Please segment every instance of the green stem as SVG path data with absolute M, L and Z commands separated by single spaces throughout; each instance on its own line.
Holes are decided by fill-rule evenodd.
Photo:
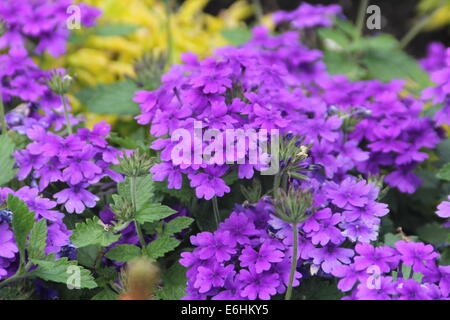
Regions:
M 0 289 L 17 280 L 23 277 L 22 275 L 19 275 L 19 273 L 16 273 L 16 274 L 6 279 L 1 282 L 0 283 Z
M 61 97 L 62 102 L 64 110 L 64 114 L 67 128 L 68 129 L 68 133 L 70 136 L 73 132 L 72 126 L 70 122 L 69 114 L 65 98 L 64 99 L 64 95 L 59 96 Z
M 167 57 L 168 65 L 172 65 L 173 61 L 172 62 L 173 56 L 173 40 L 171 28 L 171 12 L 169 2 L 171 0 L 164 0 L 165 13 L 166 17 L 166 31 L 167 51 Z
M 282 171 L 281 171 L 277 173 L 274 178 L 273 189 L 273 195 L 275 198 L 278 192 L 279 187 L 280 189 L 281 179 Z
M 431 20 L 434 15 L 446 5 L 447 1 L 443 0 L 444 1 L 441 1 L 439 6 L 429 14 L 422 17 L 419 21 L 419 22 L 414 25 L 404 37 L 400 40 L 399 46 L 402 50 L 403 49 L 412 41 L 423 28 Z
M 0 119 L 2 131 L 2 135 L 6 135 L 7 133 L 7 126 L 5 114 L 5 110 L 2 98 L 2 94 L 0 90 Z
M 261 24 L 263 20 L 263 11 L 260 0 L 252 0 L 253 5 L 255 10 L 255 14 L 259 25 L 260 24 Z
M 135 214 L 137 210 L 136 197 L 136 191 L 137 193 L 136 186 L 136 177 L 132 176 L 128 178 L 130 178 L 130 193 L 132 204 L 134 214 Z M 145 248 L 146 244 L 143 233 L 138 222 L 135 219 L 135 226 L 136 230 L 142 249 L 143 254 L 146 255 L 146 253 Z
M 358 10 L 358 14 L 356 24 L 357 29 L 356 40 L 361 38 L 361 37 L 363 33 L 364 23 L 366 15 L 367 8 L 369 4 L 369 0 L 361 0 L 360 5 Z
M 216 196 L 215 195 L 212 199 L 213 209 L 216 221 L 217 227 L 219 226 L 220 220 L 220 214 L 219 210 L 218 201 Z
M 292 295 L 292 288 L 297 265 L 298 245 L 298 230 L 297 225 L 295 222 L 293 225 L 292 223 L 294 242 L 293 254 L 292 258 L 290 274 L 288 287 L 286 292 L 285 299 L 286 300 L 290 300 Z

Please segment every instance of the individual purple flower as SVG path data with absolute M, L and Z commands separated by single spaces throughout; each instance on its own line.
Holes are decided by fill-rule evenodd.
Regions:
M 239 259 L 242 267 L 247 267 L 254 266 L 255 273 L 261 273 L 270 269 L 273 263 L 280 262 L 283 260 L 284 253 L 277 249 L 276 247 L 272 246 L 266 242 L 264 242 L 259 249 L 255 250 L 251 247 L 247 246 L 243 249 Z
M 258 230 L 255 227 L 253 223 L 245 214 L 233 212 L 228 219 L 220 224 L 220 229 L 224 231 L 228 231 L 231 238 L 236 240 L 236 242 L 242 245 L 246 244 L 250 242 L 250 237 L 258 234 Z
M 436 213 L 439 217 L 444 218 L 450 218 L 450 201 L 444 201 L 436 208 L 438 209 Z M 448 196 L 448 200 L 450 200 L 450 196 Z
M 426 245 L 422 243 L 409 242 L 403 241 L 398 241 L 395 245 L 397 250 L 401 254 L 401 258 L 404 265 L 412 266 L 414 271 L 420 272 L 420 271 L 428 261 L 433 260 L 439 257 L 439 254 L 435 253 L 432 245 Z
M 16 253 L 19 251 L 17 246 L 14 240 L 14 235 L 9 226 L 7 223 L 0 223 L 0 257 L 7 258 L 14 258 Z
M 198 269 L 198 274 L 195 282 L 194 287 L 198 288 L 200 293 L 205 293 L 209 291 L 213 287 L 220 287 L 224 285 L 227 276 L 234 273 L 233 266 L 229 265 L 225 267 L 219 264 L 215 264 L 212 268 L 207 268 L 200 266 Z
M 191 186 L 196 188 L 196 196 L 199 198 L 205 198 L 205 200 L 209 200 L 216 196 L 222 197 L 226 193 L 230 192 L 230 188 L 226 185 L 223 179 L 221 178 L 225 173 L 227 169 L 226 167 L 218 167 L 214 168 L 205 168 L 205 173 L 191 174 L 188 176 L 191 181 Z
M 86 208 L 91 208 L 95 207 L 96 203 L 99 199 L 99 198 L 90 192 L 86 190 L 87 184 L 82 184 L 80 185 L 70 185 L 69 188 L 64 189 L 54 195 L 55 199 L 56 199 L 58 204 L 64 204 L 67 212 L 71 213 L 75 212 L 78 213 L 82 213 Z
M 332 199 L 332 203 L 341 208 L 345 208 L 351 205 L 357 207 L 361 207 L 365 205 L 368 201 L 367 196 L 370 191 L 370 186 L 366 185 L 365 181 L 356 181 L 350 178 L 347 178 L 339 184 L 331 183 L 327 189 L 327 193 L 328 197 Z
M 228 231 L 220 232 L 222 231 L 218 231 L 213 234 L 208 232 L 201 233 L 196 236 L 191 236 L 191 242 L 199 247 L 198 252 L 198 257 L 201 259 L 209 259 L 213 257 L 219 262 L 228 261 L 235 252 L 236 251 L 235 247 L 236 243 L 234 239 L 231 238 Z
M 381 272 L 387 272 L 397 266 L 399 258 L 398 258 L 394 249 L 386 246 L 380 247 L 373 247 L 372 245 L 364 243 L 356 244 L 355 250 L 358 255 L 355 258 L 355 264 L 357 270 L 364 270 L 371 266 L 377 266 Z
M 278 274 L 274 273 L 267 272 L 257 273 L 254 267 L 250 267 L 249 270 L 243 269 L 239 272 L 238 279 L 243 283 L 243 288 L 241 292 L 241 296 L 249 299 L 250 300 L 254 300 L 258 298 L 262 300 L 270 300 L 271 296 L 277 293 L 277 288 L 280 282 Z
M 343 248 L 337 245 L 329 243 L 325 247 L 317 248 L 312 251 L 311 256 L 315 265 L 319 265 L 325 273 L 332 273 L 335 267 L 342 265 L 350 263 L 350 259 L 354 254 L 353 249 Z

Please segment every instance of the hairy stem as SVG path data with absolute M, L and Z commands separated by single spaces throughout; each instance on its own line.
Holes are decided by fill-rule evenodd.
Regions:
M 2 94 L 0 90 L 0 123 L 1 121 L 2 134 L 5 135 L 7 134 L 7 126 L 5 114 L 5 110 L 2 98 Z
M 73 132 L 72 126 L 70 122 L 69 114 L 66 101 L 64 95 L 59 96 L 61 97 L 62 102 L 64 110 L 64 114 L 67 128 L 68 129 L 68 133 L 70 136 Z
M 137 210 L 136 199 L 136 191 L 137 193 L 136 186 L 136 177 L 132 176 L 130 178 L 130 193 L 134 214 L 135 214 Z M 143 254 L 146 254 L 145 248 L 146 244 L 143 233 L 138 222 L 135 219 L 135 226 L 136 230 L 142 249 Z
M 297 225 L 295 222 L 293 225 L 292 223 L 294 241 L 293 248 L 293 254 L 292 258 L 290 274 L 289 278 L 289 282 L 285 297 L 285 300 L 290 300 L 292 295 L 292 288 L 294 280 L 294 278 L 296 270 L 297 263 L 298 247 L 298 230 Z
M 216 196 L 215 195 L 212 199 L 213 209 L 217 226 L 218 228 L 220 221 L 220 214 L 219 210 L 218 201 Z

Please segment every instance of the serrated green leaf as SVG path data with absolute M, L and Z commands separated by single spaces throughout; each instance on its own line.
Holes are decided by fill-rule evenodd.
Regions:
M 412 276 L 412 280 L 413 279 L 418 282 L 421 283 L 422 283 L 423 274 L 422 273 L 414 272 Z
M 106 288 L 104 288 L 98 293 L 94 296 L 93 296 L 91 300 L 117 300 L 118 296 L 117 293 L 116 293 L 110 289 Z
M 109 259 L 119 262 L 127 262 L 141 255 L 141 249 L 138 247 L 134 245 L 128 244 L 119 244 L 113 248 L 108 251 L 105 256 Z
M 105 230 L 103 226 L 99 224 L 100 219 L 97 217 L 93 217 L 92 219 L 88 219 L 83 223 L 77 223 L 73 232 L 71 239 L 72 243 L 78 248 L 80 248 L 92 245 L 99 245 L 104 247 L 108 246 L 116 241 L 120 238 L 120 235 L 117 235 L 110 231 Z
M 175 249 L 180 243 L 179 241 L 173 238 L 167 237 L 160 237 L 155 240 L 148 245 L 146 249 L 148 254 L 150 258 L 155 260 L 159 258 L 164 256 L 167 253 Z
M 450 181 L 450 163 L 447 163 L 440 169 L 436 176 L 440 179 L 443 180 Z
M 140 111 L 136 103 L 132 101 L 135 92 L 139 90 L 136 84 L 130 80 L 124 80 L 122 81 L 116 82 L 109 84 L 102 84 L 96 87 L 89 87 L 82 89 L 75 94 L 82 104 L 86 106 L 91 112 L 101 114 L 130 115 L 135 115 Z
M 163 236 L 170 236 L 182 231 L 183 230 L 189 227 L 194 221 L 194 219 L 189 217 L 178 217 L 168 222 L 164 225 Z
M 402 273 L 403 279 L 407 280 L 408 279 L 410 278 L 411 273 L 412 269 L 411 266 L 402 265 Z
M 400 234 L 396 234 L 388 233 L 384 235 L 384 245 L 392 247 L 396 247 L 395 246 L 394 244 L 398 241 L 402 240 L 402 238 Z
M 442 244 L 447 243 L 450 232 L 450 229 L 444 227 L 438 223 L 437 222 L 433 222 L 418 228 L 417 233 L 420 239 L 434 245 L 438 245 Z
M 152 197 L 154 193 L 154 183 L 150 175 L 140 177 L 136 177 L 136 210 L 139 211 L 144 208 Z M 130 179 L 127 177 L 124 181 L 118 184 L 118 191 L 119 195 L 127 199 L 131 202 Z
M 17 173 L 17 169 L 13 169 L 16 160 L 12 157 L 15 147 L 13 140 L 9 136 L 5 135 L 1 135 L 0 138 L 0 186 L 4 185 L 13 179 Z
M 346 35 L 346 34 L 338 29 L 326 28 L 320 28 L 318 31 L 319 36 L 322 40 L 327 41 L 331 41 L 342 49 L 345 50 L 350 44 L 350 40 Z
M 159 204 L 147 204 L 144 208 L 137 212 L 135 216 L 136 221 L 140 224 L 143 224 L 147 222 L 151 223 L 165 218 L 175 213 L 176 213 L 176 211 L 166 206 Z
M 35 222 L 34 212 L 30 211 L 24 201 L 10 194 L 9 193 L 7 200 L 7 205 L 9 209 L 13 212 L 12 225 L 13 230 L 15 239 L 18 247 L 20 251 L 21 257 L 24 257 L 24 253 L 26 241 L 28 235 L 32 229 Z
M 101 259 L 100 254 L 102 249 L 101 246 L 97 245 L 93 245 L 84 247 L 77 249 L 77 260 L 79 264 L 88 268 L 95 268 L 95 266 L 99 259 Z
M 41 219 L 41 220 L 34 224 L 30 234 L 27 247 L 28 257 L 31 259 L 41 259 L 45 257 L 45 252 L 47 236 L 48 231 L 47 230 L 47 224 L 45 219 Z
M 38 265 L 37 269 L 31 272 L 30 275 L 44 280 L 67 284 L 75 287 L 92 289 L 97 287 L 97 285 L 89 270 L 77 265 L 75 261 L 70 261 L 66 258 L 63 258 L 53 261 L 33 259 L 30 261 L 34 264 Z

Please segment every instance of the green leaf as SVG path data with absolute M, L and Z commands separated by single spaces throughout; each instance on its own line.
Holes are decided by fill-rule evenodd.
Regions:
M 95 268 L 96 263 L 101 259 L 101 246 L 97 245 L 91 245 L 89 246 L 83 247 L 77 249 L 77 260 L 79 264 L 88 268 Z
M 115 292 L 108 288 L 104 288 L 98 293 L 94 296 L 93 296 L 91 300 L 117 300 L 118 296 Z
M 364 75 L 364 70 L 348 56 L 348 54 L 344 52 L 330 51 L 324 51 L 324 62 L 326 63 L 328 72 L 332 74 L 342 74 L 348 76 L 350 80 L 358 80 Z
M 93 217 L 92 219 L 88 219 L 83 223 L 77 223 L 73 232 L 71 239 L 72 243 L 78 248 L 80 248 L 92 245 L 99 245 L 104 247 L 108 246 L 119 239 L 121 235 L 115 235 L 113 232 L 105 230 L 103 226 L 99 224 L 100 219 L 97 217 Z
M 407 280 L 408 279 L 410 278 L 411 273 L 412 269 L 411 266 L 402 265 L 402 271 L 403 279 Z
M 251 31 L 248 28 L 244 27 L 238 27 L 240 28 L 226 29 L 221 31 L 222 36 L 232 45 L 237 46 L 239 46 L 247 42 L 251 39 L 252 35 Z
M 136 84 L 130 80 L 124 80 L 122 81 L 116 82 L 109 84 L 102 84 L 96 87 L 89 87 L 82 89 L 75 94 L 82 104 L 86 106 L 91 112 L 101 114 L 130 115 L 135 115 L 140 111 L 136 103 L 132 101 L 135 92 L 139 90 Z
M 34 224 L 29 237 L 27 249 L 29 259 L 41 259 L 45 257 L 45 252 L 47 236 L 47 224 L 45 219 L 41 219 L 41 220 Z
M 333 47 L 336 45 L 345 50 L 350 45 L 350 41 L 348 37 L 341 31 L 337 29 L 327 28 L 322 28 L 318 30 L 319 37 L 323 40 L 326 41 L 331 41 L 334 43 Z M 325 45 L 327 44 L 326 42 Z
M 150 223 L 153 222 L 163 219 L 175 213 L 176 213 L 176 211 L 166 206 L 159 204 L 147 204 L 145 207 L 136 213 L 135 218 L 138 223 L 141 224 L 148 222 Z
M 35 222 L 34 212 L 30 211 L 24 201 L 10 194 L 9 193 L 7 200 L 7 205 L 9 209 L 13 212 L 12 225 L 13 230 L 15 239 L 20 251 L 21 257 L 24 257 L 24 253 L 26 241 L 28 235 L 32 229 Z
M 394 244 L 398 241 L 402 240 L 402 238 L 400 234 L 396 234 L 388 233 L 384 235 L 384 245 L 392 247 L 396 247 L 395 246 Z
M 141 249 L 138 247 L 134 245 L 126 244 L 119 244 L 107 252 L 105 256 L 109 259 L 114 260 L 118 262 L 127 262 L 141 255 Z
M 390 50 L 386 50 L 382 48 L 372 49 L 367 51 L 363 60 L 364 63 L 370 72 L 371 78 L 376 78 L 382 81 L 389 81 L 395 79 L 407 79 L 416 83 L 420 87 L 417 89 L 423 89 L 431 84 L 427 74 L 418 64 L 414 59 L 399 49 Z
M 186 268 L 182 266 L 176 261 L 163 275 L 163 282 L 162 289 L 156 293 L 158 297 L 163 300 L 179 300 L 186 295 L 186 284 L 187 280 L 186 275 Z
M 9 136 L 5 135 L 1 135 L 0 138 L 0 186 L 4 185 L 13 179 L 17 173 L 17 169 L 13 169 L 16 160 L 12 157 L 15 147 L 13 140 Z
M 189 227 L 194 221 L 194 219 L 189 217 L 177 217 L 164 225 L 163 236 L 170 236 L 182 231 L 183 230 Z
M 447 163 L 440 169 L 436 176 L 440 179 L 443 180 L 450 181 L 450 163 Z
M 148 254 L 150 258 L 155 260 L 159 258 L 164 256 L 167 253 L 173 250 L 178 246 L 180 242 L 177 240 L 173 238 L 167 237 L 160 237 L 155 240 L 148 245 L 146 249 Z
M 421 283 L 422 283 L 423 274 L 421 273 L 416 272 L 414 273 L 413 274 L 412 279 L 413 279 L 418 282 Z
M 133 33 L 140 28 L 140 27 L 141 26 L 129 24 L 116 23 L 112 24 L 105 24 L 95 27 L 95 34 L 99 36 L 125 36 L 129 35 Z
M 442 244 L 447 243 L 450 232 L 450 230 L 449 229 L 444 227 L 438 223 L 437 222 L 433 222 L 418 228 L 417 232 L 420 239 L 434 245 L 438 245 Z
M 150 175 L 140 177 L 136 177 L 136 210 L 139 211 L 144 208 L 152 197 L 154 193 L 154 183 Z M 127 199 L 131 202 L 130 180 L 127 176 L 124 182 L 119 183 L 118 187 L 118 191 L 119 195 Z
M 37 269 L 36 269 L 29 274 L 44 280 L 67 284 L 75 287 L 92 289 L 97 287 L 97 285 L 89 270 L 77 265 L 75 261 L 70 261 L 66 258 L 63 258 L 53 261 L 33 259 L 30 261 L 34 264 L 38 265 Z

